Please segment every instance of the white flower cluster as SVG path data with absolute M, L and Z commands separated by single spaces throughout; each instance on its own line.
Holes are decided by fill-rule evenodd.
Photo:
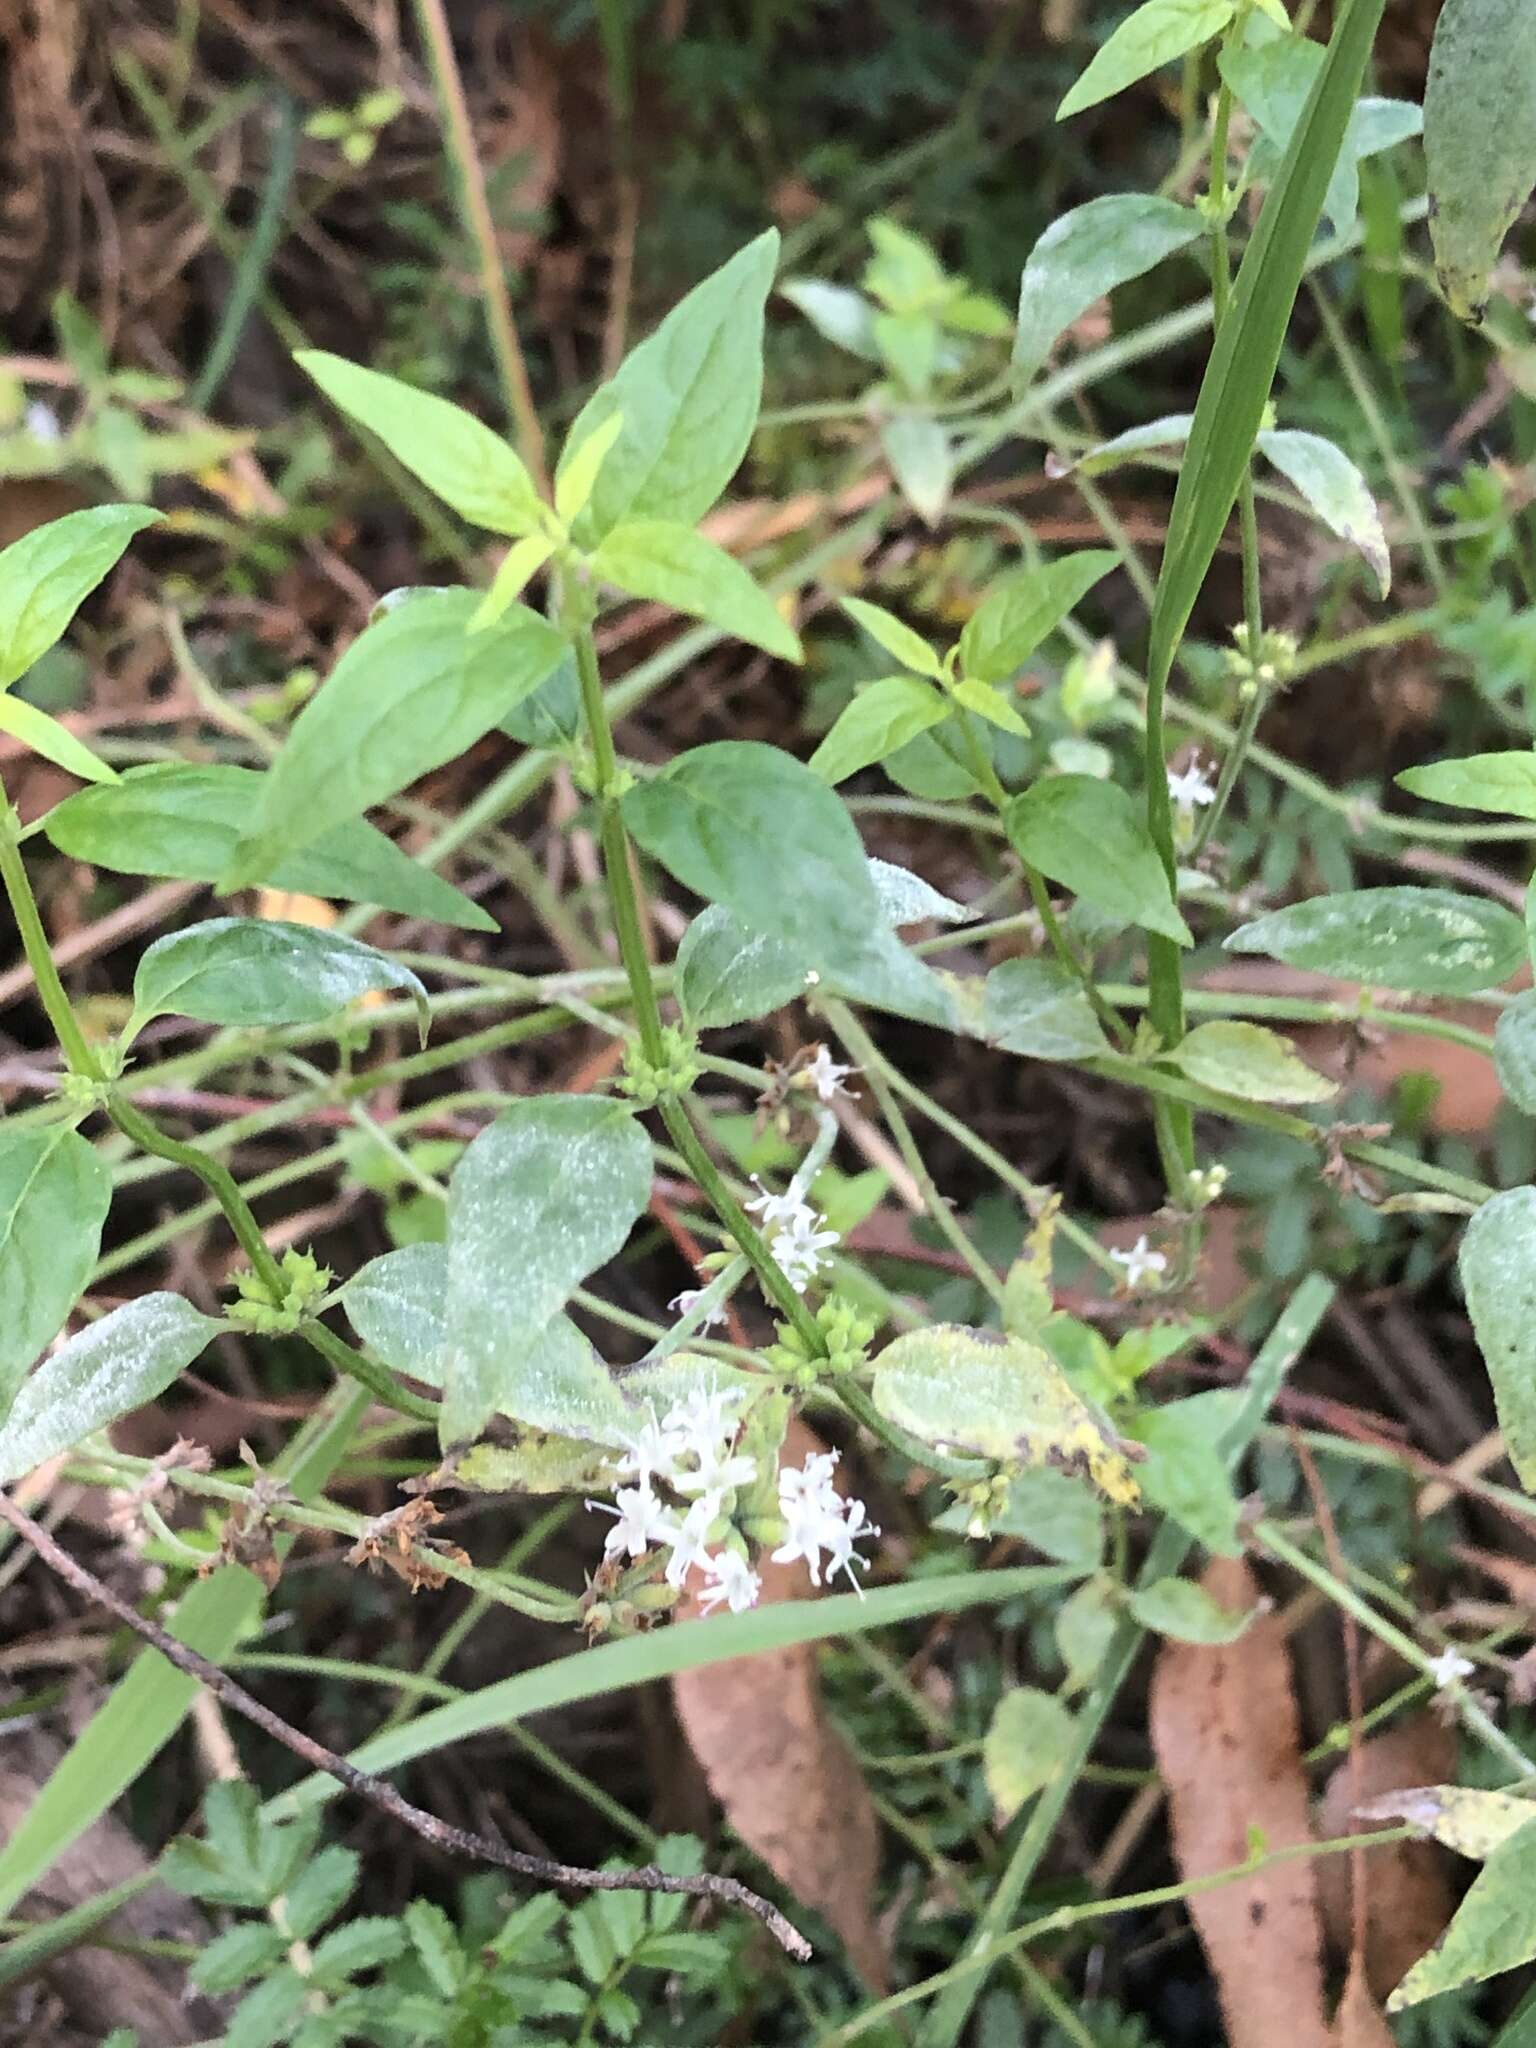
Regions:
M 723 1544 L 709 1548 L 729 1495 L 758 1478 L 756 1460 L 735 1450 L 741 1387 L 693 1390 L 659 1419 L 652 1411 L 615 1465 L 619 1476 L 634 1482 L 616 1489 L 614 1506 L 589 1500 L 588 1505 L 615 1517 L 603 1546 L 606 1559 L 638 1558 L 656 1546 L 670 1551 L 664 1574 L 668 1585 L 681 1588 L 696 1565 L 705 1576 L 699 1604 L 706 1615 L 723 1603 L 736 1613 L 755 1605 L 762 1582 L 742 1553 Z M 841 1569 L 857 1587 L 851 1566 L 866 1563 L 852 1548 L 861 1537 L 877 1535 L 860 1500 L 844 1500 L 831 1484 L 838 1453 L 810 1455 L 802 1468 L 785 1468 L 779 1475 L 779 1503 L 787 1525 L 786 1542 L 772 1554 L 781 1563 L 804 1558 L 814 1585 L 820 1585 L 823 1552 L 828 1576 Z M 680 1498 L 676 1504 L 656 1491 L 659 1484 Z
M 867 1568 L 868 1560 L 856 1553 L 853 1545 L 864 1536 L 878 1537 L 880 1528 L 868 1522 L 864 1502 L 839 1495 L 832 1479 L 840 1454 L 833 1451 L 808 1456 L 802 1468 L 782 1467 L 779 1476 L 779 1503 L 787 1526 L 786 1539 L 772 1554 L 775 1563 L 804 1559 L 813 1585 L 821 1585 L 822 1555 L 826 1555 L 827 1580 L 842 1570 L 856 1590 L 863 1593 L 852 1567 Z
M 759 1188 L 759 1195 L 745 1205 L 749 1213 L 759 1216 L 770 1252 L 795 1291 L 801 1294 L 827 1261 L 823 1254 L 840 1240 L 839 1233 L 823 1228 L 826 1219 L 806 1199 L 796 1180 L 783 1194 L 771 1194 L 754 1175 L 753 1184 Z

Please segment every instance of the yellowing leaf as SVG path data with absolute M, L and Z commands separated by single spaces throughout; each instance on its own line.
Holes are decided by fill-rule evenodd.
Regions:
M 1039 1346 L 1018 1337 L 1001 1337 L 955 1325 L 941 1325 L 900 1336 L 876 1360 L 873 1390 L 875 1405 L 883 1415 L 938 1451 L 969 1453 L 1005 1464 L 1050 1465 L 1086 1473 L 1110 1499 L 1130 1505 L 1140 1498 L 1122 1439 L 1116 1437 L 1075 1392 L 1054 1360 Z
M 1519 1829 L 1536 1817 L 1536 1803 L 1505 1792 L 1443 1784 L 1408 1788 L 1369 1800 L 1354 1811 L 1362 1819 L 1405 1821 L 1464 1857 L 1484 1861 Z

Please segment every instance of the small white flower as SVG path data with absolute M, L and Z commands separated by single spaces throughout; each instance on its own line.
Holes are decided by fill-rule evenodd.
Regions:
M 744 1204 L 747 1212 L 758 1217 L 764 1232 L 769 1232 L 813 1212 L 794 1183 L 781 1194 L 774 1194 L 765 1189 L 757 1176 L 752 1175 L 752 1184 L 759 1189 L 758 1195 Z
M 694 1386 L 667 1412 L 663 1427 L 679 1439 L 679 1451 L 698 1454 L 702 1447 L 714 1448 L 720 1439 L 733 1437 L 737 1424 L 731 1412 L 743 1398 L 743 1388 L 731 1385 L 717 1386 Z
M 812 1210 L 807 1209 L 770 1238 L 769 1249 L 792 1287 L 801 1294 L 827 1261 L 822 1254 L 840 1241 L 840 1233 L 819 1228 L 825 1219 Z
M 1168 1268 L 1168 1260 L 1165 1254 L 1150 1249 L 1147 1236 L 1143 1233 L 1129 1250 L 1111 1250 L 1109 1257 L 1125 1269 L 1125 1283 L 1129 1291 L 1141 1290 L 1150 1279 L 1155 1282 Z
M 710 1556 L 705 1563 L 706 1583 L 699 1600 L 700 1611 L 707 1615 L 724 1601 L 734 1613 L 746 1611 L 756 1604 L 761 1591 L 761 1578 L 751 1570 L 747 1560 L 734 1550 L 724 1549 Z
M 1428 1674 L 1433 1677 L 1437 1691 L 1444 1690 L 1461 1680 L 1473 1675 L 1476 1667 L 1473 1663 L 1451 1646 L 1431 1661 Z
M 709 1569 L 710 1559 L 707 1543 L 710 1530 L 717 1517 L 716 1504 L 707 1497 L 694 1502 L 680 1521 L 675 1522 L 669 1538 L 672 1545 L 672 1552 L 665 1570 L 665 1580 L 674 1587 L 681 1587 L 695 1563 Z
M 677 1459 L 685 1448 L 685 1435 L 670 1416 L 664 1424 L 651 1412 L 627 1445 L 615 1468 L 621 1477 L 633 1477 L 643 1486 L 648 1486 L 652 1478 L 670 1479 Z
M 1198 753 L 1178 775 L 1170 771 L 1167 777 L 1169 795 L 1180 810 L 1190 814 L 1196 807 L 1204 807 L 1214 802 L 1218 791 L 1202 768 Z
M 34 440 L 45 445 L 55 445 L 63 439 L 62 427 L 57 415 L 49 405 L 40 400 L 34 400 L 25 407 L 24 426 Z
M 786 1525 L 785 1541 L 772 1553 L 774 1561 L 785 1563 L 804 1560 L 813 1586 L 822 1584 L 822 1557 L 825 1552 L 828 1579 L 840 1570 L 860 1590 L 851 1566 L 867 1567 L 867 1561 L 855 1553 L 854 1544 L 864 1536 L 877 1536 L 880 1530 L 867 1522 L 867 1511 L 862 1500 L 841 1498 L 832 1479 L 838 1456 L 837 1452 L 810 1455 L 800 1468 L 784 1466 L 779 1473 L 779 1503 Z
M 841 1084 L 855 1069 L 850 1065 L 844 1065 L 833 1061 L 827 1046 L 819 1044 L 812 1059 L 801 1068 L 801 1074 L 808 1079 L 822 1103 L 831 1104 L 836 1096 L 844 1091 Z
M 656 1543 L 670 1541 L 679 1519 L 643 1484 L 635 1488 L 619 1488 L 615 1494 L 616 1506 L 589 1500 L 588 1508 L 613 1515 L 615 1520 L 605 1539 L 604 1552 L 606 1557 L 621 1555 L 637 1558 Z
M 668 1302 L 669 1311 L 681 1317 L 689 1315 L 708 1290 L 700 1288 L 682 1291 Z M 717 1303 L 698 1323 L 697 1328 L 701 1331 L 726 1324 L 727 1318 L 723 1303 Z
M 672 1483 L 684 1496 L 696 1496 L 714 1504 L 716 1515 L 725 1494 L 750 1484 L 757 1476 L 756 1460 L 746 1454 L 732 1455 L 727 1445 L 712 1444 L 700 1447 L 697 1453 L 698 1464 L 696 1471 L 676 1473 Z

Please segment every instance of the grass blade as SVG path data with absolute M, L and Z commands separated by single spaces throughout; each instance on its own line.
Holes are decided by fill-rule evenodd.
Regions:
M 1386 0 L 1348 0 L 1244 256 L 1228 311 L 1213 344 L 1175 496 L 1149 633 L 1146 778 L 1149 825 L 1172 881 L 1176 867 L 1171 800 L 1167 788 L 1162 706 L 1174 659 L 1247 469 L 1335 166 Z M 1151 1020 L 1166 1044 L 1176 1043 L 1183 1033 L 1183 1012 L 1178 947 L 1153 934 L 1148 940 Z

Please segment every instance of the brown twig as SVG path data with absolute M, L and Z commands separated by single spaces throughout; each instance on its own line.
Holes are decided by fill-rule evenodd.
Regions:
M 224 1705 L 240 1713 L 314 1769 L 327 1774 L 443 1852 L 487 1863 L 545 1884 L 587 1890 L 634 1890 L 708 1897 L 744 1908 L 762 1921 L 789 1955 L 802 1962 L 811 1958 L 811 1945 L 776 1907 L 739 1882 L 719 1875 L 677 1876 L 650 1865 L 603 1872 L 513 1850 L 493 1838 L 454 1826 L 408 1802 L 388 1781 L 365 1772 L 276 1715 L 217 1666 L 141 1614 L 75 1560 L 7 1495 L 0 1491 L 0 1517 L 25 1538 L 42 1559 L 82 1596 L 104 1607 L 156 1649 L 174 1666 L 209 1689 Z

